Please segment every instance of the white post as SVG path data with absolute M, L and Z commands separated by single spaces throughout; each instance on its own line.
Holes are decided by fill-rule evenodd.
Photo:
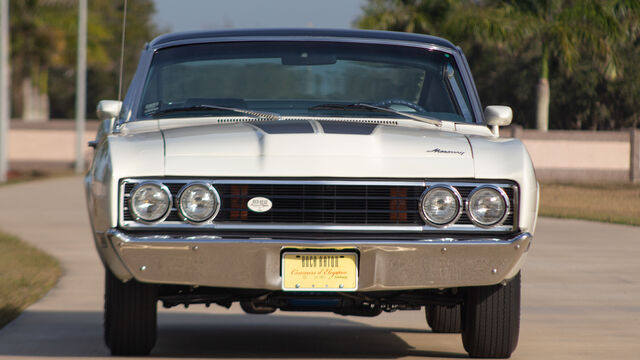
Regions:
M 79 0 L 78 13 L 78 37 L 76 87 L 76 156 L 75 169 L 76 173 L 80 173 L 84 172 L 85 165 L 84 152 L 85 148 L 84 139 L 86 116 L 86 55 L 87 33 L 87 0 Z
M 8 137 L 10 117 L 10 100 L 9 96 L 10 84 L 9 53 L 9 0 L 1 0 L 0 7 L 0 182 L 6 182 L 9 168 L 8 161 Z

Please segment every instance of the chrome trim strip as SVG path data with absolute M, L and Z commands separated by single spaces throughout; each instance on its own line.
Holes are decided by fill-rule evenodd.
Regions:
M 218 37 L 202 38 L 184 39 L 163 43 L 159 46 L 153 47 L 152 51 L 154 52 L 161 49 L 178 46 L 205 43 L 251 42 L 325 42 L 348 43 L 355 43 L 381 45 L 390 45 L 411 47 L 444 52 L 452 55 L 458 52 L 455 49 L 425 42 L 417 42 L 405 40 L 383 39 L 343 36 L 294 36 L 238 36 Z
M 150 226 L 129 221 L 121 223 L 123 228 L 149 231 L 153 231 L 175 229 L 181 229 L 198 230 L 203 229 L 212 230 L 261 231 L 294 231 L 317 232 L 325 231 L 340 232 L 388 232 L 407 233 L 414 232 L 435 233 L 442 232 L 443 228 L 426 225 L 422 226 L 411 226 L 359 225 L 355 224 L 335 225 L 299 224 L 239 224 L 207 223 L 195 226 L 190 224 L 179 222 L 167 222 Z M 487 229 L 481 229 L 473 225 L 453 225 L 443 229 L 449 232 L 463 232 L 502 233 L 514 230 L 511 226 L 498 226 Z
M 353 122 L 383 125 L 397 126 L 401 122 L 408 124 L 421 124 L 410 119 L 402 117 L 340 117 L 300 115 L 283 115 L 280 120 L 313 121 L 328 121 L 353 123 Z M 241 122 L 254 123 L 265 122 L 270 120 L 259 119 L 242 116 L 226 116 L 212 116 L 188 117 L 180 118 L 180 120 L 206 119 L 214 119 L 218 121 L 218 124 L 225 124 Z M 168 121 L 175 121 L 175 118 L 164 118 L 162 119 L 158 119 L 161 127 Z M 210 123 L 210 120 L 203 120 L 203 122 Z M 319 125 L 311 123 L 312 126 Z
M 345 248 L 353 248 L 357 245 L 382 245 L 419 244 L 424 243 L 434 245 L 446 245 L 450 244 L 467 245 L 509 244 L 532 238 L 532 234 L 528 233 L 521 233 L 512 238 L 507 240 L 489 237 L 480 237 L 476 239 L 464 240 L 460 240 L 449 237 L 426 237 L 422 239 L 412 240 L 329 240 L 325 241 L 311 240 L 294 240 L 274 238 L 258 237 L 247 237 L 246 239 L 226 238 L 222 236 L 208 235 L 182 236 L 160 235 L 143 235 L 139 236 L 129 235 L 117 229 L 108 229 L 105 234 L 126 243 L 134 244 L 138 242 L 142 243 L 151 242 L 160 244 L 165 243 L 185 242 L 210 243 L 230 242 L 239 243 L 268 244 L 282 244 L 282 248 L 288 248 L 292 244 L 307 244 L 300 248 L 318 248 L 329 247 L 333 249 L 337 247 L 348 246 Z
M 266 179 L 211 179 L 201 178 L 193 179 L 189 178 L 179 179 L 145 178 L 138 179 L 136 178 L 128 178 L 121 181 L 124 183 L 136 183 L 150 180 L 151 179 L 165 183 L 202 182 L 212 184 L 263 184 L 286 185 L 366 185 L 373 186 L 377 185 L 382 186 L 412 186 L 421 187 L 426 186 L 427 182 L 418 180 L 414 181 L 376 180 L 304 180 L 306 179 L 296 180 Z
M 161 177 L 146 177 L 144 178 L 127 178 L 120 180 L 124 183 L 137 183 L 145 181 L 160 181 L 167 183 L 201 182 L 213 184 L 267 184 L 290 185 L 342 185 L 395 186 L 408 186 L 425 187 L 445 184 L 453 187 L 462 186 L 480 186 L 488 184 L 494 185 L 500 187 L 514 187 L 514 183 L 502 182 L 491 182 L 490 179 L 486 181 L 472 180 L 468 182 L 460 181 L 454 181 L 450 182 L 446 181 L 412 180 L 360 180 L 356 179 L 352 180 L 320 180 L 298 179 L 289 180 L 277 179 L 248 179 L 244 178 L 232 179 L 183 178 L 181 179 L 171 178 L 165 179 Z
M 511 210 L 513 215 L 513 229 L 519 229 L 519 198 L 520 194 L 519 191 L 519 187 L 516 185 L 512 185 L 513 195 L 513 209 Z

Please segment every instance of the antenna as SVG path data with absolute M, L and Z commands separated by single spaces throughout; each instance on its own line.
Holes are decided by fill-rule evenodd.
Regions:
M 124 8 L 123 15 L 122 30 L 121 45 L 121 49 L 119 69 L 119 76 L 118 97 L 118 101 L 122 101 L 123 72 L 125 40 L 126 29 L 127 7 L 128 1 L 124 0 Z

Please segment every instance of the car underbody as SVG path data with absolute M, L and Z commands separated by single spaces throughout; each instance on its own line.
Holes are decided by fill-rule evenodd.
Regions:
M 310 311 L 331 312 L 342 315 L 365 316 L 376 316 L 383 312 L 391 312 L 399 310 L 419 310 L 422 306 L 431 305 L 437 305 L 453 307 L 463 302 L 463 296 L 464 288 L 442 289 L 430 289 L 406 291 L 400 291 L 352 292 L 348 293 L 334 292 L 321 292 L 295 293 L 279 291 L 246 290 L 242 289 L 179 286 L 173 285 L 159 285 L 158 298 L 166 308 L 182 305 L 186 307 L 193 304 L 203 304 L 207 306 L 214 304 L 228 308 L 235 302 L 239 302 L 246 313 L 260 314 L 272 312 L 276 310 L 287 311 Z

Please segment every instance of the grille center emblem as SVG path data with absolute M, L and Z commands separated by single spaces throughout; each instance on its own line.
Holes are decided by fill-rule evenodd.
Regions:
M 251 211 L 259 213 L 263 213 L 268 211 L 272 208 L 273 204 L 271 200 L 267 198 L 263 197 L 255 197 L 253 198 L 252 198 L 248 201 L 247 206 Z

